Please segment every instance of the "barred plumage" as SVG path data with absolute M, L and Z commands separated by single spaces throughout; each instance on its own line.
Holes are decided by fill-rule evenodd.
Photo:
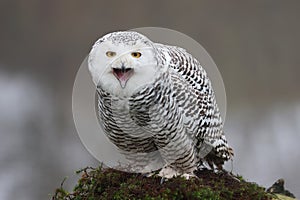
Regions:
M 171 177 L 175 175 L 191 174 L 205 160 L 212 168 L 215 164 L 220 170 L 224 162 L 232 158 L 233 154 L 232 150 L 227 144 L 223 129 L 223 124 L 211 83 L 205 71 L 197 60 L 183 49 L 178 47 L 154 43 L 144 36 L 135 32 L 114 32 L 99 39 L 93 47 L 89 56 L 89 68 L 94 82 L 97 87 L 96 101 L 99 120 L 107 136 L 135 166 L 133 170 L 146 171 L 154 166 L 164 166 L 159 175 L 166 177 Z M 112 59 L 104 54 L 108 51 L 112 51 L 116 56 Z

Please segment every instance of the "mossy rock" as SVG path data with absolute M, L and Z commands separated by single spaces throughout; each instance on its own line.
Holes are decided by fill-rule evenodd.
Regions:
M 100 167 L 95 169 L 88 167 L 78 171 L 82 175 L 72 192 L 65 191 L 62 186 L 56 190 L 52 200 L 89 200 L 112 199 L 118 200 L 121 199 L 149 199 L 147 200 L 157 199 L 161 200 L 168 199 L 194 199 L 217 200 L 227 200 L 234 199 L 253 200 L 259 199 L 261 200 L 278 198 L 276 196 L 265 192 L 265 188 L 261 187 L 254 183 L 247 182 L 241 176 L 234 176 L 226 172 L 216 173 L 210 170 L 205 170 L 197 171 L 196 174 L 199 178 L 194 178 L 187 180 L 181 177 L 178 177 L 170 179 L 161 183 L 161 178 L 156 176 L 146 177 L 141 174 L 129 173 L 109 168 L 104 168 Z

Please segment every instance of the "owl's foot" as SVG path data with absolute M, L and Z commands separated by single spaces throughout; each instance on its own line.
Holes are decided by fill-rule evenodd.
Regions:
M 177 176 L 181 174 L 179 173 L 174 169 L 170 167 L 167 166 L 167 167 L 162 168 L 158 174 L 158 176 L 169 179 Z
M 165 179 L 169 179 L 175 177 L 180 176 L 186 179 L 187 180 L 188 180 L 194 177 L 197 178 L 198 178 L 193 172 L 187 173 L 183 173 L 174 169 L 175 168 L 169 167 L 165 167 L 163 168 L 162 168 L 158 174 L 158 176 L 162 177 L 161 183 L 164 182 Z
M 194 175 L 196 174 L 190 174 L 186 173 L 179 176 L 181 176 L 182 177 L 186 179 L 186 180 L 190 180 L 191 178 L 195 178 L 199 179 L 198 176 Z M 163 183 L 168 180 L 168 178 L 162 177 L 161 178 L 160 184 L 164 184 Z
M 191 180 L 189 179 L 193 178 L 199 179 L 199 177 L 193 173 L 184 173 L 186 174 L 182 174 L 181 177 L 183 177 L 187 180 Z

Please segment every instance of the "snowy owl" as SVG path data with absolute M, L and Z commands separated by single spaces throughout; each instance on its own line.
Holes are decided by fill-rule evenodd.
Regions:
M 128 31 L 121 31 L 107 34 L 101 38 L 93 45 L 88 58 L 88 67 L 94 83 L 97 87 L 96 96 L 96 108 L 99 121 L 107 137 L 135 166 L 135 170 L 146 171 L 155 165 L 160 167 L 159 175 L 168 178 L 175 176 L 192 176 L 194 171 L 206 162 L 212 168 L 222 169 L 224 162 L 232 158 L 233 150 L 228 146 L 223 129 L 223 124 L 212 86 L 207 74 L 198 61 L 183 48 L 155 43 L 140 33 Z

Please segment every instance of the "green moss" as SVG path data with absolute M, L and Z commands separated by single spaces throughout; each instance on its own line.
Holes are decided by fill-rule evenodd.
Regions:
M 56 190 L 53 200 L 84 200 L 113 199 L 117 200 L 122 199 L 145 199 L 149 200 L 158 199 L 163 200 L 176 199 L 205 199 L 210 200 L 251 199 L 273 199 L 270 195 L 265 192 L 265 189 L 254 183 L 247 182 L 241 177 L 236 177 L 225 172 L 220 173 L 216 173 L 209 170 L 204 170 L 196 172 L 198 179 L 194 178 L 190 180 L 185 180 L 184 178 L 178 177 L 170 179 L 161 184 L 161 178 L 156 176 L 150 177 L 145 177 L 140 174 L 128 173 L 107 168 L 107 169 L 100 167 L 95 169 L 88 167 L 77 172 L 82 175 L 72 192 L 65 191 L 62 186 Z
M 216 192 L 212 190 L 209 188 L 204 188 L 197 191 L 193 192 L 191 197 L 193 198 L 191 199 L 198 199 L 215 200 L 219 200 L 220 198 L 219 192 Z

